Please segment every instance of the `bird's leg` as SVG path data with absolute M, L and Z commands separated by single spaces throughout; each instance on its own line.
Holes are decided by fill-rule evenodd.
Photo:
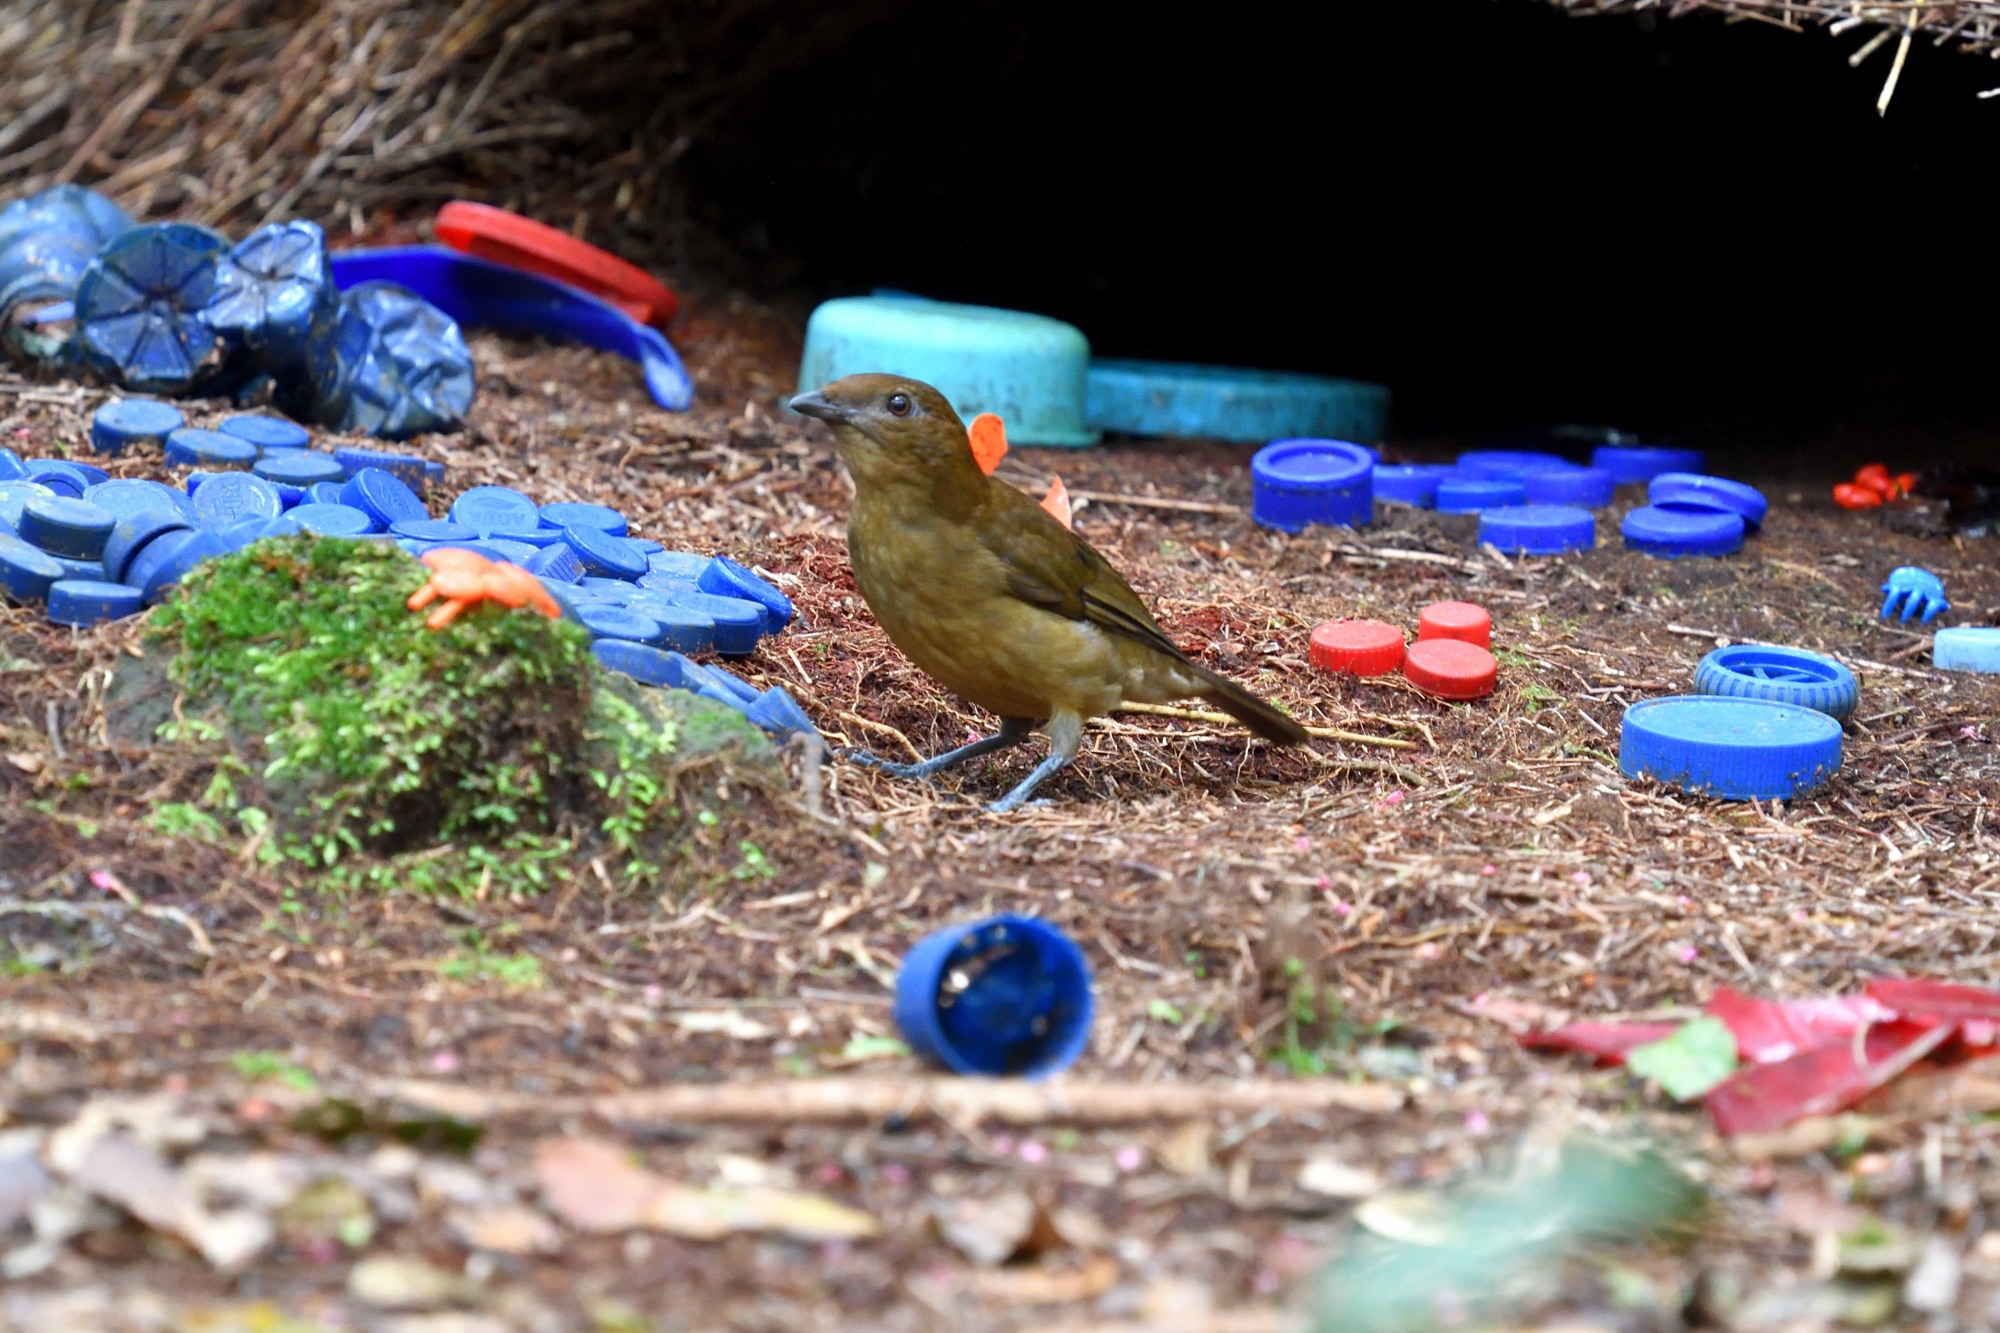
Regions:
M 1036 724 L 1033 719 L 1005 718 L 996 734 L 966 744 L 924 761 L 908 764 L 890 762 L 866 751 L 851 751 L 844 757 L 862 766 L 876 768 L 898 778 L 926 778 L 961 762 L 1018 745 L 1031 736 Z
M 1042 782 L 1073 760 L 1079 751 L 1083 728 L 1083 718 L 1075 712 L 1057 711 L 1045 727 L 1051 743 L 1050 753 L 1029 775 L 1001 798 L 987 806 L 988 813 L 1002 814 L 1011 812 L 1027 801 Z

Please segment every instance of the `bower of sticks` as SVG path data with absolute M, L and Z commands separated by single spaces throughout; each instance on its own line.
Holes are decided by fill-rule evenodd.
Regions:
M 1036 746 L 921 784 L 787 752 L 668 887 L 639 889 L 600 859 L 559 866 L 535 897 L 331 890 L 307 870 L 152 816 L 186 781 L 172 757 L 108 744 L 105 685 L 144 627 L 56 628 L 35 608 L 0 604 L 0 1323 L 23 1330 L 557 1330 L 887 1328 L 1305 1329 L 1358 1252 L 1389 1239 L 1451 1267 L 1438 1216 L 1535 1174 L 1578 1135 L 1667 1159 L 1706 1196 L 1693 1218 L 1643 1237 L 1595 1235 L 1519 1268 L 1472 1321 L 1369 1326 L 1561 1329 L 2000 1327 L 1999 1095 L 1990 1079 L 1906 1088 L 1845 1117 L 1742 1143 L 1624 1070 L 1519 1048 L 1516 1035 L 1568 1021 L 1689 1018 L 1721 986 L 1775 998 L 1851 994 L 1877 975 L 1991 983 L 2000 963 L 1995 686 L 1930 669 L 1927 632 L 1875 616 L 1889 568 L 1927 566 L 1971 619 L 2000 617 L 1992 540 L 1916 536 L 1832 507 L 1824 480 L 1774 480 L 1764 533 L 1726 560 L 1659 562 L 1608 542 L 1564 559 L 1506 558 L 1423 514 L 1284 537 L 1251 524 L 1246 447 L 1119 440 L 1086 452 L 1015 448 L 998 475 L 1037 495 L 1060 472 L 1081 533 L 1114 561 L 1188 652 L 1277 700 L 1316 732 L 1309 747 L 1278 752 L 1194 710 L 1102 718 L 1040 804 L 1002 818 L 981 811 L 1040 755 Z M 637 533 L 769 570 L 799 611 L 739 672 L 792 692 L 834 746 L 927 756 L 990 727 L 897 654 L 854 589 L 843 540 L 850 489 L 823 428 L 788 414 L 803 330 L 798 310 L 741 296 L 673 166 L 732 102 L 898 9 L 888 2 L 807 12 L 770 2 L 12 0 L 0 9 L 0 186 L 9 197 L 63 179 L 101 187 L 140 215 L 244 229 L 270 217 L 315 216 L 340 243 L 420 238 L 438 201 L 473 196 L 530 213 L 677 274 L 685 308 L 669 333 L 698 384 L 692 411 L 659 411 L 630 363 L 582 349 L 471 334 L 480 390 L 467 430 L 409 446 L 448 467 L 444 495 L 487 482 L 621 508 Z M 1835 653 L 1863 678 L 1839 776 L 1799 802 L 1718 803 L 1621 778 L 1614 758 L 1625 705 L 1685 689 L 1704 652 L 1751 639 Z M 928 931 L 1006 910 L 1055 922 L 1089 955 L 1098 1010 L 1088 1052 L 1065 1078 L 1033 1090 L 952 1079 L 910 1059 L 889 1010 L 896 963 Z M 1306 634 L 1336 616 L 1403 623 L 1438 599 L 1475 600 L 1493 613 L 1499 691 L 1467 705 L 1312 670 Z M 82 446 L 104 385 L 0 368 L 0 441 L 27 456 Z M 1990 5 L 1932 5 L 1906 23 L 1987 34 Z M 112 461 L 114 475 L 161 475 L 157 450 Z M 1740 4 L 1794 22 L 1833 6 Z

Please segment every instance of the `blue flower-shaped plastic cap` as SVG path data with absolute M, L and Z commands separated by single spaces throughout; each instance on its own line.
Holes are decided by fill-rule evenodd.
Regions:
M 1594 518 L 1587 509 L 1561 505 L 1532 504 L 1489 508 L 1481 511 L 1478 538 L 1482 544 L 1489 543 L 1507 554 L 1549 555 L 1593 547 L 1595 540 Z
M 169 433 L 165 442 L 165 460 L 172 465 L 213 469 L 250 468 L 258 461 L 258 446 L 235 436 L 196 427 L 181 427 Z
M 304 427 L 285 418 L 262 415 L 237 415 L 225 419 L 220 425 L 219 431 L 244 440 L 263 450 L 293 450 L 309 448 L 311 441 L 310 432 Z
M 626 537 L 630 529 L 625 516 L 615 509 L 601 505 L 582 503 L 561 502 L 542 505 L 539 510 L 539 520 L 546 527 L 558 529 L 574 526 L 591 527 L 618 537 Z
M 124 618 L 138 613 L 142 608 L 141 590 L 122 584 L 100 580 L 64 579 L 52 584 L 47 594 L 48 618 L 53 623 L 82 627 Z
M 1655 505 L 1718 509 L 1739 514 L 1751 531 L 1760 526 L 1768 509 L 1768 499 L 1757 488 L 1725 478 L 1686 472 L 1661 473 L 1650 480 L 1648 492 L 1650 502 Z
M 275 453 L 257 460 L 252 469 L 257 475 L 273 482 L 302 488 L 324 483 L 338 488 L 344 481 L 345 470 L 331 454 L 311 451 Z
M 1645 482 L 1662 473 L 1671 472 L 1702 473 L 1705 461 L 1703 453 L 1699 450 L 1637 445 L 1603 445 L 1593 449 L 1591 463 L 1608 471 L 1619 484 Z
M 1951 627 L 1937 630 L 1933 639 L 1933 665 L 1940 670 L 2000 675 L 2000 627 Z
M 1536 473 L 1565 469 L 1573 465 L 1559 455 L 1534 451 L 1508 450 L 1474 450 L 1460 453 L 1456 460 L 1456 468 L 1470 476 L 1520 480 Z
M 1609 472 L 1599 467 L 1568 466 L 1564 468 L 1536 471 L 1522 477 L 1527 502 L 1533 504 L 1555 504 L 1574 505 L 1592 509 L 1608 506 L 1614 498 L 1616 482 Z
M 1357 527 L 1366 526 L 1373 518 L 1373 455 L 1361 445 L 1329 439 L 1291 439 L 1274 441 L 1252 456 L 1253 520 L 1264 526 L 1295 534 L 1314 524 Z
M 674 604 L 707 616 L 715 625 L 715 650 L 725 656 L 746 656 L 754 652 L 766 622 L 767 612 L 759 603 L 695 592 L 668 594 Z
M 698 577 L 696 586 L 702 592 L 717 596 L 736 598 L 757 603 L 767 611 L 764 633 L 774 634 L 783 630 L 793 617 L 793 606 L 785 594 L 752 570 L 726 557 L 718 556 L 713 558 Z
M 516 531 L 536 528 L 540 522 L 539 508 L 532 499 L 518 490 L 499 486 L 476 486 L 460 494 L 450 507 L 450 519 L 483 534 L 498 531 Z
M 66 575 L 64 568 L 54 557 L 16 536 L 0 532 L 0 588 L 17 601 L 32 602 L 44 600 L 51 586 Z
M 1082 951 L 1058 929 L 1033 918 L 1003 915 L 970 925 L 950 928 L 921 939 L 908 953 L 898 973 L 894 1013 L 899 1027 L 915 1056 L 962 1074 L 1043 1078 L 1065 1069 L 1079 1057 L 1088 1041 L 1094 1010 L 1091 975 Z
M 1925 624 L 1950 607 L 1941 579 L 1933 572 L 1917 567 L 1906 567 L 1893 570 L 1879 590 L 1886 596 L 1879 615 L 1886 619 L 1893 611 L 1900 610 L 1900 619 L 1906 622 L 1916 615 Z
M 247 473 L 233 472 L 209 478 L 199 489 L 193 501 L 198 523 L 205 529 L 219 531 L 250 519 L 277 519 L 285 510 L 277 486 L 267 480 Z
M 1844 719 L 1854 711 L 1859 701 L 1859 683 L 1849 668 L 1830 656 L 1785 646 L 1758 644 L 1736 644 L 1717 648 L 1703 657 L 1694 674 L 1694 689 L 1697 694 L 1759 699 L 1813 709 L 1838 719 Z
M 343 504 L 305 503 L 292 508 L 286 515 L 303 529 L 320 536 L 353 537 L 365 536 L 378 530 L 375 519 L 366 511 Z
M 1650 505 L 1631 510 L 1624 518 L 1621 529 L 1627 547 L 1661 558 L 1678 558 L 1687 556 L 1720 557 L 1742 548 L 1746 525 L 1740 514 L 1712 508 Z
M 1474 513 L 1490 508 L 1523 505 L 1526 495 L 1524 483 L 1516 478 L 1485 478 L 1466 475 L 1455 470 L 1452 474 L 1440 479 L 1434 505 L 1440 513 Z
M 138 226 L 109 243 L 85 271 L 76 290 L 77 345 L 87 365 L 126 387 L 167 394 L 187 393 L 217 375 L 225 348 L 221 335 L 202 315 L 214 290 L 217 260 L 228 247 L 226 239 L 209 229 L 180 222 Z
M 343 485 L 341 502 L 368 513 L 375 519 L 379 529 L 392 529 L 396 523 L 426 519 L 428 514 L 424 503 L 408 485 L 387 471 L 371 467 L 362 469 Z
M 94 449 L 99 454 L 117 456 L 133 443 L 162 442 L 169 434 L 185 425 L 185 418 L 179 410 L 166 403 L 141 399 L 116 399 L 102 405 L 93 416 L 91 436 Z
M 1451 474 L 1452 469 L 1441 465 L 1429 464 L 1394 465 L 1377 464 L 1372 471 L 1374 500 L 1423 508 L 1435 508 L 1437 488 L 1442 479 Z
M 1642 700 L 1631 705 L 1624 714 L 1620 742 L 1620 770 L 1629 778 L 1649 777 L 1696 793 L 1730 799 L 1791 798 L 1814 790 L 1839 770 L 1841 762 L 1841 726 L 1834 718 L 1810 708 L 1755 699 L 1693 695 Z
M 437 308 L 394 283 L 368 280 L 345 291 L 333 316 L 316 328 L 308 353 L 313 375 L 315 420 L 325 426 L 399 441 L 424 432 L 451 430 L 461 425 L 474 397 L 474 366 L 458 324 Z
M 300 220 L 260 227 L 217 261 L 214 288 L 204 314 L 211 326 L 236 334 L 256 353 L 266 370 L 279 371 L 303 365 L 312 328 L 329 317 L 339 299 L 331 277 L 323 232 L 316 223 Z
M 16 530 L 22 539 L 53 555 L 92 561 L 100 559 L 108 540 L 117 524 L 117 518 L 112 512 L 82 499 L 51 495 L 31 498 L 25 504 Z

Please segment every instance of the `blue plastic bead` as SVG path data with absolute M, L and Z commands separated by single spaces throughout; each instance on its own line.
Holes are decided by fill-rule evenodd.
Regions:
M 170 533 L 149 544 L 133 562 L 127 573 L 126 582 L 141 589 L 143 602 L 149 606 L 158 602 L 168 590 L 203 561 L 230 553 L 230 548 L 219 534 L 202 531 Z
M 1373 515 L 1373 456 L 1361 445 L 1329 439 L 1292 439 L 1275 441 L 1260 449 L 1252 458 L 1253 520 L 1264 526 L 1297 534 L 1313 523 L 1357 527 L 1368 525 Z
M 1742 549 L 1746 524 L 1740 515 L 1720 510 L 1674 506 L 1648 506 L 1632 509 L 1621 523 L 1626 546 L 1660 558 L 1719 557 Z
M 474 394 L 474 366 L 459 326 L 439 309 L 395 283 L 368 280 L 345 290 L 334 313 L 316 328 L 307 353 L 312 367 L 314 418 L 321 424 L 346 432 L 359 432 L 397 441 L 428 431 L 451 430 L 462 424 Z
M 625 608 L 605 603 L 593 603 L 580 608 L 577 616 L 578 622 L 596 638 L 625 639 L 653 644 L 661 635 L 661 627 L 657 622 Z
M 1701 473 L 1704 466 L 1704 454 L 1698 450 L 1648 446 L 1622 445 L 1603 445 L 1593 449 L 1591 463 L 1608 471 L 1619 484 L 1645 482 L 1662 473 L 1671 472 Z
M 568 585 L 576 584 L 585 577 L 582 564 L 567 544 L 559 543 L 540 549 L 523 564 L 524 568 L 541 578 Z
M 1651 504 L 1716 509 L 1734 513 L 1743 518 L 1747 528 L 1754 530 L 1760 526 L 1768 508 L 1767 498 L 1756 487 L 1724 478 L 1684 472 L 1661 473 L 1650 480 L 1648 493 Z
M 1915 615 L 1924 623 L 1928 623 L 1950 607 L 1941 579 L 1933 572 L 1917 567 L 1906 567 L 1893 570 L 1880 589 L 1886 596 L 1879 615 L 1884 619 L 1900 608 L 1900 621 L 1907 622 Z
M 343 503 L 367 512 L 376 520 L 378 528 L 393 530 L 395 523 L 416 521 L 429 517 L 424 503 L 408 485 L 384 469 L 369 467 L 357 472 L 343 485 Z
M 343 484 L 346 471 L 331 454 L 307 451 L 274 455 L 257 460 L 253 469 L 256 474 L 269 480 L 298 487 L 309 487 L 319 483 Z
M 24 506 L 20 522 L 16 526 L 20 537 L 50 554 L 84 560 L 99 560 L 118 520 L 112 513 L 87 501 L 60 496 L 32 497 Z
M 1933 664 L 1938 670 L 2000 675 L 2000 627 L 1950 627 L 1937 630 L 1933 640 Z
M 131 563 L 153 541 L 171 532 L 191 530 L 192 521 L 178 513 L 161 510 L 146 510 L 120 521 L 105 546 L 102 561 L 107 579 L 125 583 Z
M 1456 468 L 1464 474 L 1477 477 L 1522 480 L 1536 473 L 1563 469 L 1573 465 L 1558 455 L 1543 452 L 1510 450 L 1474 450 L 1460 453 L 1456 460 Z
M 1834 718 L 1809 708 L 1757 699 L 1694 695 L 1641 700 L 1626 708 L 1621 729 L 1619 764 L 1627 778 L 1647 777 L 1700 794 L 1730 799 L 1783 799 L 1805 794 L 1825 783 L 1841 766 L 1841 725 Z
M 547 504 L 540 507 L 539 513 L 542 524 L 547 527 L 560 529 L 572 526 L 582 526 L 594 528 L 618 537 L 626 537 L 629 530 L 626 518 L 616 510 L 602 505 L 564 502 Z
M 1507 554 L 1550 555 L 1591 548 L 1595 541 L 1595 522 L 1589 510 L 1571 506 L 1530 505 L 1492 507 L 1481 511 L 1478 539 L 1482 544 L 1490 544 Z
M 726 557 L 717 556 L 706 567 L 696 583 L 700 591 L 718 596 L 738 598 L 760 604 L 766 611 L 765 634 L 776 634 L 788 625 L 793 615 L 793 606 L 785 594 L 752 570 Z
M 574 552 L 588 574 L 634 581 L 648 572 L 646 557 L 637 552 L 626 540 L 590 527 L 575 526 L 564 529 L 564 541 Z
M 101 406 L 93 416 L 91 436 L 94 449 L 99 454 L 117 456 L 134 443 L 162 443 L 167 435 L 185 425 L 185 417 L 179 410 L 166 403 L 141 399 L 115 399 Z
M 190 519 L 195 511 L 188 495 L 156 481 L 134 478 L 119 478 L 97 484 L 86 489 L 81 498 L 108 511 L 121 520 L 149 509 L 167 509 Z
M 322 229 L 314 222 L 299 220 L 260 227 L 217 260 L 213 291 L 204 314 L 211 326 L 238 336 L 256 354 L 265 370 L 280 373 L 303 367 L 312 329 L 332 316 L 339 299 L 332 280 Z
M 369 534 L 378 530 L 375 520 L 365 511 L 343 504 L 304 503 L 290 510 L 288 516 L 303 529 L 320 536 L 357 537 Z
M 52 585 L 47 595 L 48 619 L 55 623 L 81 627 L 124 618 L 138 613 L 142 607 L 142 591 L 127 585 L 99 580 L 61 579 Z
M 263 451 L 306 449 L 310 447 L 311 437 L 310 432 L 298 424 L 283 418 L 259 415 L 240 415 L 227 418 L 219 425 L 220 432 L 245 440 Z
M 1453 475 L 1440 479 L 1436 495 L 1436 507 L 1439 513 L 1476 513 L 1486 509 L 1521 505 L 1525 503 L 1526 494 L 1524 482 L 1515 478 L 1487 478 L 1475 477 L 1454 471 Z
M 1434 508 L 1438 484 L 1452 469 L 1432 464 L 1396 465 L 1377 464 L 1372 471 L 1374 498 L 1379 502 L 1402 504 L 1420 508 Z
M 745 656 L 755 651 L 756 643 L 762 635 L 766 612 L 760 604 L 697 592 L 689 594 L 671 594 L 675 604 L 708 616 L 715 624 L 716 652 L 726 656 Z
M 894 1014 L 905 1039 L 917 1057 L 967 1075 L 1044 1078 L 1071 1065 L 1087 1046 L 1094 1011 L 1091 975 L 1082 951 L 1057 928 L 1034 918 L 1004 915 L 972 924 L 944 929 L 921 940 L 907 953 L 897 976 Z
M 1533 472 L 1522 478 L 1527 502 L 1533 504 L 1561 504 L 1600 509 L 1611 504 L 1615 496 L 1616 482 L 1609 472 L 1599 467 L 1570 467 Z
M 183 223 L 160 223 L 136 227 L 106 245 L 84 272 L 76 290 L 76 344 L 85 363 L 125 387 L 166 394 L 188 393 L 215 376 L 223 337 L 202 315 L 215 288 L 216 262 L 229 246 L 225 238 L 209 229 Z
M 503 530 L 520 531 L 534 529 L 540 525 L 539 508 L 532 499 L 518 490 L 499 486 L 476 486 L 462 493 L 450 506 L 450 519 L 481 533 Z
M 17 601 L 30 602 L 45 600 L 50 587 L 64 575 L 64 569 L 53 557 L 15 536 L 0 534 L 0 587 Z
M 202 528 L 218 531 L 250 519 L 277 519 L 285 510 L 277 486 L 267 480 L 247 473 L 222 473 L 206 480 L 194 498 L 196 517 Z
M 256 445 L 235 436 L 197 427 L 182 427 L 170 433 L 165 440 L 165 458 L 170 465 L 201 467 L 211 469 L 247 469 L 258 461 L 258 449 Z
M 453 521 L 424 518 L 394 522 L 389 527 L 389 531 L 396 536 L 428 543 L 435 542 L 476 540 L 479 535 L 475 529 Z
M 59 460 L 30 460 L 24 480 L 41 485 L 58 494 L 80 499 L 88 487 L 106 479 L 102 474 L 93 476 L 72 463 Z

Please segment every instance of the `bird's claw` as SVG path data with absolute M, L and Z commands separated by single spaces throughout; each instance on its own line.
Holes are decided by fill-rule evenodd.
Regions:
M 908 778 L 924 776 L 917 765 L 890 761 L 867 750 L 850 748 L 839 752 L 836 757 L 861 767 L 877 770 L 898 778 Z

